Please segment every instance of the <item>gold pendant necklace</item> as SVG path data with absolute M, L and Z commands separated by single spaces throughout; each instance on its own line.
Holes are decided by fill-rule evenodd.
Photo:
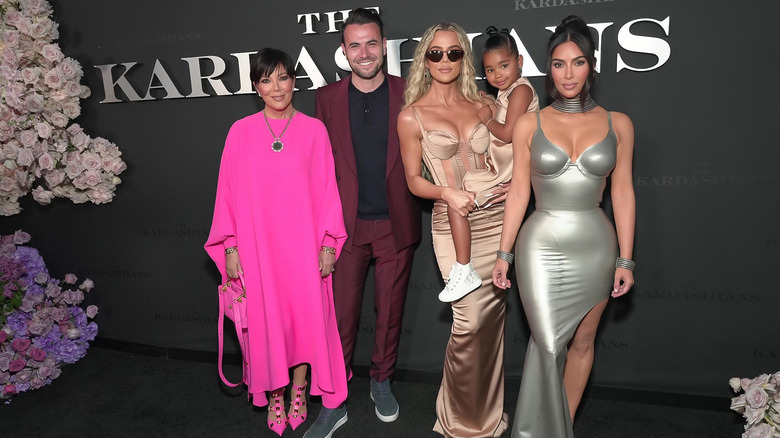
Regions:
M 279 152 L 283 150 L 284 146 L 283 141 L 282 143 L 281 138 L 289 126 L 294 115 L 296 111 L 293 109 L 291 116 L 280 135 L 276 136 L 271 127 L 266 114 L 263 110 L 265 121 L 270 132 L 274 138 L 274 140 L 271 145 L 272 150 L 275 152 Z

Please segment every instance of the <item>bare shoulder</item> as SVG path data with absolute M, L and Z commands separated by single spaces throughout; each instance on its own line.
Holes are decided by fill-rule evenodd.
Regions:
M 412 106 L 409 106 L 400 111 L 398 118 L 399 124 L 404 123 L 404 124 L 412 122 L 413 124 L 415 121 L 414 110 Z
M 624 113 L 611 111 L 610 113 L 612 118 L 613 125 L 616 129 L 620 129 L 624 130 L 627 129 L 633 131 L 633 124 L 630 118 Z

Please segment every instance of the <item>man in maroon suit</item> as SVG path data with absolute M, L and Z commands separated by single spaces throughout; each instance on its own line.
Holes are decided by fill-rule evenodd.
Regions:
M 381 19 L 375 11 L 361 8 L 353 11 L 344 23 L 341 46 L 353 72 L 348 77 L 316 91 L 316 117 L 324 122 L 329 132 L 348 237 L 333 274 L 335 308 L 347 371 L 350 376 L 355 340 L 367 270 L 371 261 L 375 261 L 375 280 L 374 284 L 376 315 L 375 340 L 370 369 L 370 394 L 376 405 L 375 411 L 380 420 L 390 422 L 398 418 L 399 408 L 389 386 L 397 356 L 404 306 L 414 249 L 421 237 L 420 202 L 409 192 L 401 159 L 397 128 L 398 114 L 403 104 L 404 79 L 386 74 L 382 69 L 386 46 Z

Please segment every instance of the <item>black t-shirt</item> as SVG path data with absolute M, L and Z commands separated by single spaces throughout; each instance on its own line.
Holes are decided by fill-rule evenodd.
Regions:
M 358 180 L 358 217 L 365 220 L 389 219 L 389 213 L 386 192 L 387 149 L 389 122 L 389 90 L 387 77 L 377 89 L 365 94 L 356 88 L 350 80 L 349 89 L 349 112 L 352 140 L 355 156 Z

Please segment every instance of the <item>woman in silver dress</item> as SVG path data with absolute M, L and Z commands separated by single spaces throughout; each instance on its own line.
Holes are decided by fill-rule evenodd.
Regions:
M 557 27 L 548 44 L 547 90 L 554 102 L 539 112 L 526 114 L 519 119 L 513 133 L 514 172 L 506 206 L 500 248 L 493 272 L 493 282 L 500 288 L 510 287 L 507 273 L 513 258 L 517 259 L 516 270 L 520 294 L 531 332 L 512 434 L 512 438 L 573 438 L 572 422 L 592 367 L 596 329 L 609 296 L 618 297 L 628 292 L 634 281 L 632 256 L 635 220 L 635 198 L 632 182 L 633 124 L 625 114 L 607 111 L 593 102 L 589 92 L 595 77 L 594 42 L 586 24 L 579 17 L 569 16 Z M 600 206 L 607 177 L 611 177 L 611 198 L 617 232 Z M 532 188 L 535 196 L 536 210 L 520 229 Z M 510 253 L 517 235 L 516 253 Z

